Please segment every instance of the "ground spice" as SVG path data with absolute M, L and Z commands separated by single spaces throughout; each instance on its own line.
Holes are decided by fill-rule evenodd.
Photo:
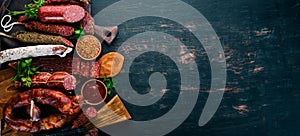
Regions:
M 76 48 L 77 54 L 81 57 L 86 60 L 91 60 L 96 59 L 99 55 L 101 51 L 101 44 L 98 39 L 94 36 L 90 35 L 86 35 L 81 38 L 81 39 L 77 41 Z

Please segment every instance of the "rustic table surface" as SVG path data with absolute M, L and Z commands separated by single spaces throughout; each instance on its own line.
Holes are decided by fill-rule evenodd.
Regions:
M 211 24 L 219 37 L 226 56 L 227 68 L 227 84 L 222 102 L 217 112 L 209 123 L 202 127 L 198 127 L 198 120 L 202 109 L 208 94 L 204 91 L 199 94 L 198 102 L 193 111 L 184 123 L 175 130 L 168 135 L 188 135 L 192 136 L 201 135 L 265 135 L 274 136 L 287 135 L 292 136 L 299 135 L 300 107 L 299 77 L 300 71 L 300 48 L 299 44 L 300 32 L 300 0 L 286 0 L 282 1 L 274 0 L 241 0 L 237 1 L 207 0 L 182 0 L 192 6 L 202 13 Z M 111 47 L 107 47 L 107 49 L 114 50 L 121 46 L 123 42 L 136 34 L 147 31 L 157 31 L 167 33 L 179 38 L 184 38 L 189 33 L 184 30 L 180 24 L 158 17 L 140 17 L 142 18 L 133 19 L 119 25 L 119 34 L 116 40 Z M 178 70 L 176 73 L 176 66 L 166 57 L 157 57 L 149 55 L 143 55 L 138 57 L 132 65 L 130 72 L 133 80 L 132 85 L 135 89 L 141 93 L 149 86 L 147 82 L 150 73 L 156 70 L 167 69 L 174 72 L 167 79 L 171 83 L 168 87 L 176 90 L 177 80 L 171 80 L 178 77 Z M 134 113 L 133 119 L 140 120 L 149 120 L 160 116 L 167 113 L 177 99 L 178 95 L 174 94 L 170 94 L 166 103 L 156 103 L 150 108 L 134 109 L 137 108 L 127 103 L 130 112 Z M 205 90 L 208 88 L 209 78 L 208 60 L 203 54 L 201 47 L 194 47 L 200 49 L 195 51 L 199 60 L 197 61 L 201 77 L 201 86 L 200 90 Z M 118 1 L 116 0 L 93 0 L 92 11 L 94 15 Z M 187 45 L 199 45 L 193 37 L 189 37 L 183 42 Z M 161 111 L 154 108 L 165 107 Z M 134 42 L 132 46 L 134 49 Z
M 115 41 L 110 46 L 104 45 L 104 52 L 115 51 L 129 38 L 139 33 L 147 31 L 157 31 L 167 33 L 177 38 L 183 38 L 183 44 L 193 46 L 197 64 L 200 75 L 201 85 L 200 91 L 197 103 L 193 111 L 185 121 L 177 128 L 167 135 L 181 136 L 185 135 L 187 136 L 210 135 L 214 136 L 229 135 L 241 135 L 294 136 L 299 135 L 300 108 L 300 48 L 299 44 L 300 34 L 300 0 L 229 0 L 225 1 L 219 0 L 182 0 L 192 6 L 202 13 L 210 23 L 216 32 L 224 49 L 227 66 L 227 79 L 225 91 L 221 104 L 218 110 L 211 120 L 203 127 L 198 127 L 198 121 L 203 107 L 206 101 L 208 94 L 209 84 L 211 79 L 210 75 L 209 62 L 201 43 L 191 36 L 189 32 L 179 24 L 170 20 L 157 17 L 143 17 L 130 20 L 119 25 L 119 33 Z M 125 101 L 125 104 L 132 115 L 133 119 L 138 121 L 155 119 L 168 112 L 172 107 L 178 98 L 180 82 L 179 70 L 173 62 L 167 57 L 160 54 L 151 53 L 138 56 L 132 65 L 130 71 L 131 84 L 135 90 L 141 93 L 148 93 L 144 91 L 149 89 L 148 79 L 151 73 L 159 71 L 167 72 L 168 89 L 173 91 L 173 93 L 169 93 L 160 101 L 148 107 L 137 107 Z M 92 14 L 95 15 L 118 0 L 92 0 Z M 143 131 L 153 131 L 147 129 Z M 134 51 L 134 42 L 132 47 Z

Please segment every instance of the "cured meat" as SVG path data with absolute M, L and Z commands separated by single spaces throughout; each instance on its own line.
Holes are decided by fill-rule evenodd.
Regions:
M 67 4 L 78 5 L 87 6 L 89 4 L 90 0 L 46 0 L 45 3 L 45 5 L 50 5 L 63 4 Z
M 85 114 L 90 118 L 93 118 L 97 116 L 97 110 L 93 107 L 89 107 L 85 110 Z
M 84 61 L 78 58 L 72 58 L 68 57 L 62 58 L 52 58 L 44 57 L 41 57 L 37 58 L 33 58 L 32 65 L 35 67 L 39 67 L 39 70 L 42 72 L 46 72 L 53 73 L 63 71 L 68 73 L 72 73 L 72 75 L 77 76 L 82 76 L 90 78 L 99 78 L 100 64 L 99 62 Z M 12 62 L 8 64 L 10 67 L 15 68 L 17 67 L 17 63 L 16 62 Z M 88 67 L 89 69 L 85 68 Z
M 78 22 L 84 18 L 85 14 L 85 10 L 81 7 L 77 5 L 61 5 L 59 6 L 43 6 L 38 9 L 38 13 L 39 19 L 43 22 L 58 22 L 69 23 L 73 23 Z
M 76 96 L 71 99 L 69 97 L 58 91 L 46 89 L 38 88 L 40 89 L 32 89 L 25 92 L 19 94 L 11 98 L 8 102 L 4 111 L 4 119 L 8 126 L 14 130 L 19 131 L 25 132 L 36 133 L 45 130 L 49 130 L 62 127 L 65 124 L 70 121 L 79 114 L 80 110 L 78 102 Z M 18 118 L 13 114 L 13 110 L 17 108 L 25 107 L 30 106 L 32 100 L 43 105 L 49 105 L 57 109 L 59 113 L 54 114 L 36 121 L 32 121 L 29 119 Z
M 74 32 L 74 28 L 70 26 L 65 25 L 53 24 L 48 24 L 37 21 L 28 21 L 30 22 L 21 23 L 24 24 L 25 28 L 26 28 L 32 31 L 37 31 L 53 34 L 64 36 L 68 37 L 69 36 L 73 35 Z
M 12 34 L 11 38 L 14 38 L 20 41 L 21 42 L 27 43 L 42 44 L 60 44 L 65 45 L 70 47 L 74 47 L 74 45 L 70 41 L 65 38 L 64 37 L 51 35 L 43 34 L 35 32 L 30 32 L 20 31 L 13 34 Z
M 38 45 L 36 46 L 31 46 L 16 48 L 12 49 L 8 49 L 0 52 L 0 64 L 10 61 L 17 60 L 24 58 L 35 57 L 46 56 L 50 56 L 57 55 L 61 57 L 64 57 L 74 49 L 67 47 L 63 45 Z
M 25 16 L 26 15 L 22 15 L 18 18 L 18 22 L 24 22 L 30 20 L 30 18 Z
M 47 88 L 63 89 L 68 90 L 74 90 L 76 85 L 76 78 L 73 76 L 65 72 L 56 72 L 48 79 L 47 84 Z
M 76 86 L 76 78 L 66 72 L 56 72 L 52 74 L 45 72 L 41 72 L 41 73 L 36 75 L 31 78 L 31 88 L 41 88 L 58 89 L 62 89 L 68 91 L 74 90 Z M 22 87 L 26 85 L 23 83 L 16 82 L 15 85 L 15 87 Z
M 89 76 L 90 70 L 90 65 L 89 67 L 88 62 L 82 62 L 81 65 L 81 72 L 82 76 L 87 77 Z
M 50 73 L 44 72 L 39 73 L 41 74 L 36 75 L 31 78 L 31 86 L 32 88 L 45 87 L 47 86 L 47 82 L 48 80 L 52 75 Z
M 75 118 L 74 119 L 73 123 L 72 121 L 72 125 L 71 129 L 74 129 L 79 127 L 87 123 L 88 121 L 89 123 L 89 119 L 86 117 L 87 116 L 83 114 L 85 113 L 81 113 Z
M 94 35 L 94 27 L 95 23 L 93 18 L 87 11 L 86 14 L 82 21 L 81 20 L 81 25 L 83 28 L 86 34 L 93 35 Z

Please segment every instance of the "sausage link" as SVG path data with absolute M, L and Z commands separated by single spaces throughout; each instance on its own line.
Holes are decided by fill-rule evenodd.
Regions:
M 74 28 L 70 26 L 65 25 L 53 24 L 48 24 L 37 21 L 31 21 L 23 23 L 25 27 L 26 28 L 32 31 L 37 31 L 53 34 L 59 35 L 67 37 L 73 35 L 74 31 Z
M 56 89 L 68 91 L 74 90 L 76 86 L 76 78 L 72 75 L 71 75 L 66 72 L 56 72 L 52 74 L 46 72 L 42 72 L 38 74 L 33 76 L 31 79 L 31 84 L 30 88 L 43 88 Z M 15 83 L 15 87 L 25 87 L 25 84 L 21 82 L 21 83 L 17 81 Z M 24 94 L 23 96 L 25 96 Z
M 68 91 L 70 90 L 74 90 L 76 85 L 76 78 L 73 76 L 65 72 L 55 72 L 55 74 L 54 72 L 50 78 L 49 78 L 47 82 L 47 86 L 48 88 L 52 88 L 68 90 Z
M 31 78 L 31 87 L 33 88 L 42 87 L 46 87 L 48 79 L 52 76 L 50 73 L 44 72 L 39 73 L 41 74 L 36 75 Z

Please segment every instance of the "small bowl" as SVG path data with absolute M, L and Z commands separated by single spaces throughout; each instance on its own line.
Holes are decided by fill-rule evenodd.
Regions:
M 105 84 L 102 81 L 94 79 L 91 79 L 84 83 L 81 89 L 81 93 L 83 97 L 85 103 L 89 104 L 90 105 L 98 105 L 102 103 L 106 99 L 107 95 L 107 88 Z
M 80 57 L 85 60 L 95 60 L 100 54 L 102 50 L 102 46 L 100 42 L 95 36 L 91 35 L 84 35 L 77 41 L 75 49 L 76 49 L 76 52 L 79 56 Z M 88 56 L 92 54 L 95 54 L 91 56 Z

